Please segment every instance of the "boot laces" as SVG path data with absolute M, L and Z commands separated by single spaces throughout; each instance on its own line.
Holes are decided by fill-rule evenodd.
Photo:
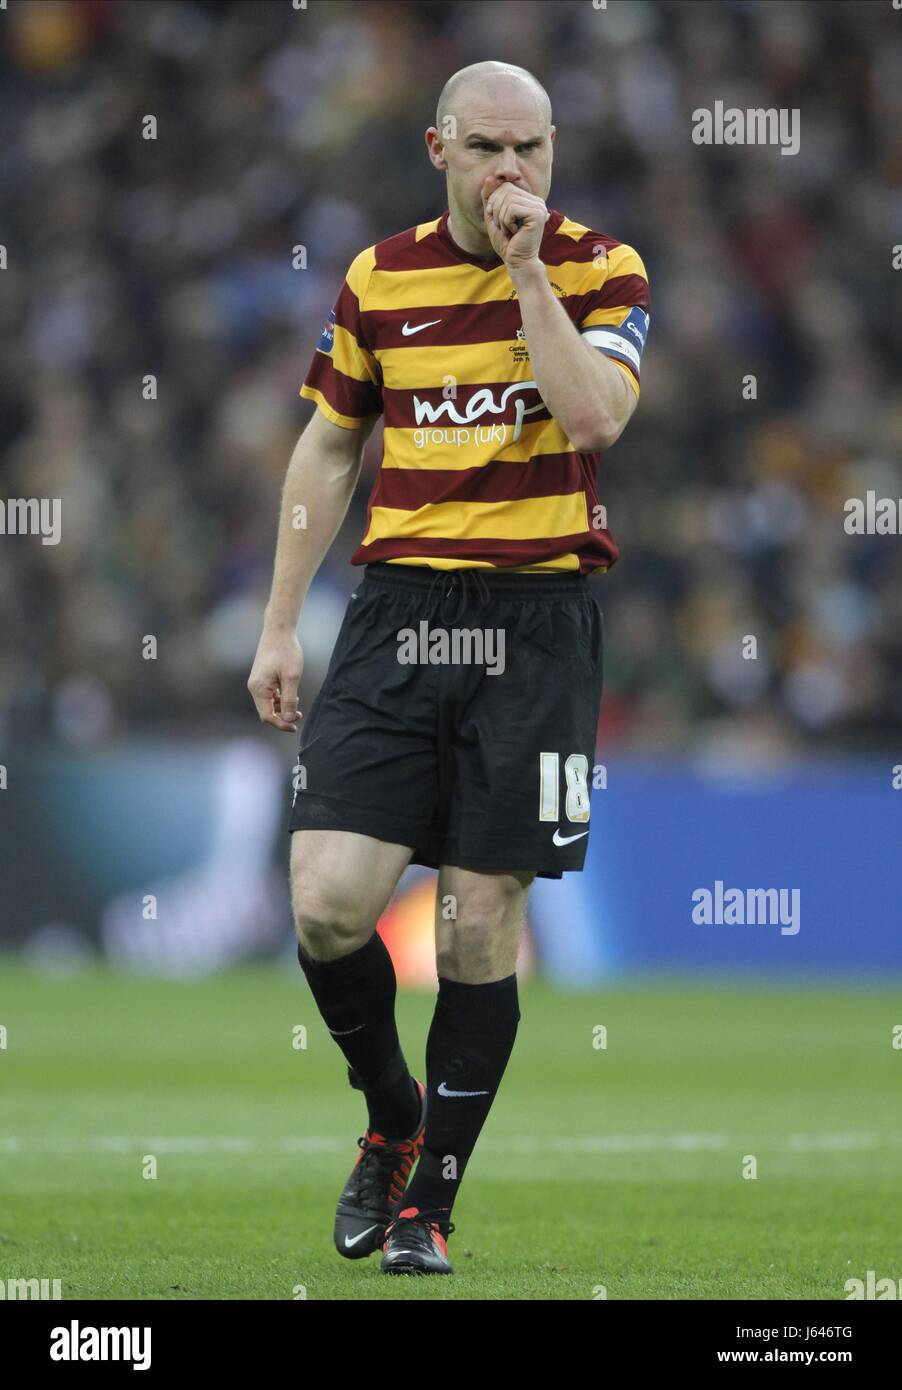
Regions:
M 365 1134 L 356 1141 L 363 1153 L 353 1173 L 355 1191 L 361 1203 L 365 1205 L 371 1193 L 384 1195 L 384 1189 L 393 1183 L 405 1157 L 409 1156 L 411 1148 L 409 1141 L 400 1141 L 396 1144 L 386 1143 L 375 1143 Z
M 455 1231 L 455 1224 L 447 1220 L 447 1209 L 435 1208 L 418 1210 L 414 1215 L 398 1215 L 394 1217 L 392 1225 L 393 1229 L 403 1226 L 411 1228 L 416 1227 L 422 1227 L 424 1234 L 428 1236 L 432 1227 L 437 1227 L 440 1233 L 446 1238 Z

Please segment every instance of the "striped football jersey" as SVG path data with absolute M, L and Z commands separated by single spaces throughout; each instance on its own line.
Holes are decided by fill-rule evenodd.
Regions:
M 365 533 L 351 560 L 358 565 L 379 561 L 441 568 L 482 567 L 544 572 L 598 573 L 611 567 L 619 554 L 595 486 L 600 454 L 579 453 L 544 404 L 532 375 L 516 291 L 500 257 L 468 255 L 449 236 L 446 213 L 370 247 L 354 259 L 328 318 L 300 395 L 313 400 L 329 420 L 352 430 L 384 414 L 383 459 L 369 499 Z M 649 324 L 649 289 L 644 264 L 634 249 L 550 210 L 539 253 L 551 286 L 576 328 L 617 365 L 638 397 L 640 360 Z

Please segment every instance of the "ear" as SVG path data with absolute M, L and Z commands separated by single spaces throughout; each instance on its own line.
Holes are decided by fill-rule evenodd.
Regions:
M 430 126 L 424 134 L 430 161 L 437 170 L 446 172 L 448 168 L 447 160 L 444 155 L 444 146 L 436 126 Z

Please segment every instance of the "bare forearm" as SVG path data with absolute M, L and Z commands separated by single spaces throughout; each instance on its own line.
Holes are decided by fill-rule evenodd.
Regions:
M 309 586 L 343 521 L 357 480 L 359 463 L 350 464 L 347 459 L 335 459 L 305 440 L 303 435 L 295 448 L 287 471 L 283 489 L 271 592 L 264 616 L 264 627 L 295 630 Z
M 536 260 L 510 274 L 520 301 L 521 316 L 529 351 L 533 377 L 544 402 L 577 450 L 590 453 L 608 445 L 618 436 L 629 417 L 631 388 L 615 364 L 584 342 L 552 290 L 543 263 Z

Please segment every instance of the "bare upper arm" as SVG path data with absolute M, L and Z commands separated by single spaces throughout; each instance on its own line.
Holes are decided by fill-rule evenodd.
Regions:
M 365 445 L 375 426 L 378 416 L 369 417 L 361 426 L 353 429 L 338 425 L 328 419 L 318 406 L 302 433 L 301 438 L 305 445 L 338 464 L 345 463 L 350 467 L 359 467 L 362 458 Z
M 361 451 L 375 426 L 378 416 L 371 416 L 357 428 L 350 428 L 334 423 L 317 407 L 302 434 L 306 442 L 321 450 L 333 454 L 344 454 L 350 457 Z

